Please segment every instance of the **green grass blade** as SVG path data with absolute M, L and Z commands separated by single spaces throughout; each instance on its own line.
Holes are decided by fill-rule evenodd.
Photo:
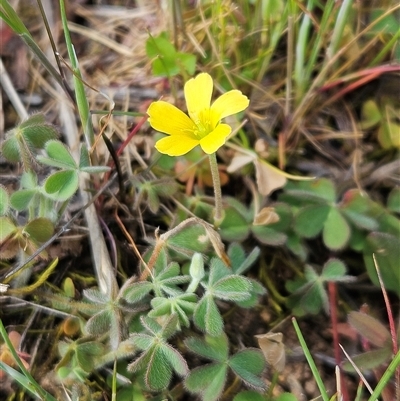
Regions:
M 25 389 L 34 394 L 38 397 L 46 401 L 57 401 L 53 396 L 48 393 L 37 383 L 28 370 L 24 366 L 8 336 L 8 334 L 3 324 L 2 320 L 0 320 L 0 334 L 22 372 L 23 373 L 18 372 L 10 367 L 1 362 L 0 364 L 0 368 L 9 374 L 22 385 Z
M 90 116 L 90 111 L 88 101 L 86 95 L 81 72 L 79 67 L 79 63 L 72 42 L 68 25 L 64 0 L 60 0 L 60 10 L 64 34 L 68 53 L 72 66 L 74 87 L 76 95 L 76 100 L 78 109 L 87 144 L 89 148 L 94 144 L 94 134 Z
M 48 59 L 44 53 L 39 47 L 24 24 L 15 11 L 8 2 L 7 0 L 0 0 L 0 16 L 10 27 L 16 34 L 20 36 L 23 41 L 37 58 L 38 58 L 40 62 L 63 89 L 64 87 L 60 73 L 56 70 L 52 64 Z
M 308 56 L 307 47 L 309 47 L 309 40 L 310 42 L 309 34 L 311 26 L 311 19 L 310 15 L 314 7 L 314 0 L 309 0 L 307 4 L 306 8 L 308 12 L 304 14 L 300 27 L 296 44 L 296 55 L 294 73 L 294 77 L 296 84 L 296 98 L 299 99 L 303 96 L 304 91 L 308 84 L 308 77 L 306 77 L 304 73 L 305 63 L 306 57 Z
M 297 322 L 295 318 L 292 318 L 292 322 L 294 326 L 297 335 L 302 348 L 308 363 L 313 374 L 315 380 L 317 384 L 323 400 L 325 401 L 329 401 L 329 397 L 326 391 L 326 389 L 318 370 L 313 359 L 306 343 Z
M 369 398 L 368 401 L 376 401 L 389 381 L 391 377 L 395 372 L 398 369 L 400 369 L 400 351 L 398 351 L 396 355 L 391 362 L 379 381 L 373 392 Z
M 330 44 L 327 50 L 327 61 L 331 59 L 335 54 L 338 49 L 344 30 L 346 23 L 349 22 L 349 17 L 354 1 L 352 0 L 344 0 L 342 4 L 338 13 L 332 36 Z
M 29 34 L 29 32 L 24 24 L 10 4 L 9 4 L 7 0 L 0 0 L 0 16 L 13 30 L 15 32 L 19 34 L 25 33 Z
M 324 39 L 329 31 L 331 27 L 329 23 L 336 0 L 328 0 L 324 7 L 323 15 L 321 21 L 319 30 L 317 30 L 315 41 L 311 47 L 311 53 L 309 57 L 307 57 L 307 63 L 306 67 L 304 71 L 304 77 L 305 85 L 309 86 L 310 78 L 314 69 L 316 68 L 316 62 L 321 51 L 321 47 L 322 47 L 324 43 Z
M 380 51 L 377 55 L 371 62 L 369 65 L 370 67 L 375 66 L 382 62 L 382 61 L 388 53 L 392 52 L 395 46 L 399 46 L 398 42 L 400 37 L 400 29 Z

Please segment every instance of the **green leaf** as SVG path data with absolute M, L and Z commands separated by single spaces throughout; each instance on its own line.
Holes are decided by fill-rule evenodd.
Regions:
M 96 314 L 89 319 L 86 324 L 86 329 L 88 333 L 95 336 L 99 336 L 104 334 L 108 332 L 110 330 L 111 324 L 111 320 L 110 311 L 108 310 L 104 310 Z
M 83 292 L 84 297 L 88 299 L 90 301 L 97 304 L 105 304 L 109 302 L 109 296 L 98 289 L 96 288 L 91 288 L 87 289 L 84 289 Z
M 364 131 L 365 130 L 369 129 L 380 123 L 382 118 L 382 115 L 377 104 L 375 100 L 370 99 L 370 100 L 365 101 L 362 106 L 361 113 L 361 127 Z
M 219 311 L 213 299 L 212 295 L 205 295 L 199 302 L 194 312 L 194 321 L 197 327 L 209 334 L 213 336 L 217 336 L 221 334 L 223 330 L 223 321 Z
M 230 244 L 227 252 L 228 256 L 231 261 L 232 265 L 232 269 L 235 273 L 240 274 L 244 271 L 239 272 L 237 270 L 244 262 L 246 258 L 246 255 L 244 250 L 240 243 L 235 242 Z M 255 248 L 254 247 L 254 251 L 258 249 L 259 252 L 259 248 Z
M 323 285 L 323 279 L 315 271 L 311 266 L 307 265 L 305 267 L 305 278 L 295 281 L 290 281 L 286 283 L 286 286 L 289 291 L 294 293 L 288 298 L 288 306 L 293 308 L 293 313 L 300 315 L 306 313 L 317 314 L 323 306 L 327 313 L 329 310 L 328 298 Z
M 266 387 L 264 382 L 260 376 L 265 367 L 265 359 L 261 351 L 254 349 L 246 349 L 237 353 L 230 358 L 228 363 L 230 367 L 246 384 L 261 390 Z
M 25 121 L 23 121 L 19 126 L 19 128 L 28 128 L 34 126 L 40 125 L 45 123 L 45 118 L 43 114 L 39 113 L 29 116 Z
M 239 393 L 233 398 L 233 401 L 265 401 L 265 397 L 259 393 L 258 393 L 254 391 L 243 391 Z M 292 401 L 297 401 L 294 397 L 294 400 Z
M 47 194 L 52 198 L 58 201 L 64 201 L 72 197 L 75 193 L 78 188 L 79 182 L 78 177 L 78 173 L 73 170 L 63 170 L 52 174 L 45 180 L 44 188 Z
M 80 149 L 79 168 L 81 171 L 83 168 L 90 167 L 91 165 L 90 160 L 89 153 L 85 144 L 82 144 Z
M 305 207 L 301 209 L 295 217 L 294 228 L 295 232 L 302 237 L 308 238 L 312 238 L 318 235 L 322 230 L 330 212 L 331 207 L 327 205 L 311 205 Z
M 197 300 L 197 296 L 192 293 L 185 293 L 176 296 L 167 298 L 161 297 L 156 297 L 151 300 L 151 304 L 154 309 L 148 313 L 148 316 L 153 318 L 165 315 L 170 315 L 176 313 L 179 318 L 179 322 L 189 328 L 190 323 L 187 315 L 192 315 L 196 306 Z
M 250 308 L 256 306 L 259 301 L 259 297 L 267 292 L 265 288 L 258 282 L 256 280 L 250 279 L 249 279 L 251 283 L 252 287 L 251 291 L 250 292 L 250 298 L 247 299 L 243 301 L 236 301 L 237 305 L 243 308 Z
M 90 342 L 79 344 L 76 349 L 75 354 L 80 367 L 87 372 L 92 372 L 95 364 L 94 358 L 100 356 L 105 353 L 105 348 L 101 343 L 90 341 Z
M 148 387 L 153 391 L 158 391 L 166 389 L 168 386 L 172 377 L 172 369 L 168 362 L 167 362 L 163 353 L 159 346 L 157 346 L 152 353 L 146 370 L 145 377 L 145 382 Z
M 253 225 L 251 229 L 252 232 L 259 242 L 266 245 L 275 246 L 283 245 L 286 242 L 287 238 L 286 234 L 279 232 L 275 230 L 270 226 Z
M 137 282 L 133 283 L 126 288 L 122 297 L 130 303 L 134 303 L 138 302 L 148 295 L 151 290 L 153 289 L 153 285 L 151 282 L 145 281 L 139 281 L 141 282 Z
M 196 57 L 190 53 L 177 52 L 175 48 L 169 40 L 166 33 L 162 32 L 158 37 L 150 37 L 146 43 L 146 52 L 148 57 L 152 59 L 152 71 L 155 76 L 173 76 L 182 71 L 186 71 L 190 75 L 194 75 L 196 64 Z
M 80 171 L 85 172 L 89 174 L 97 174 L 106 172 L 110 171 L 110 167 L 106 166 L 87 166 L 89 167 L 84 167 L 80 168 Z
M 169 238 L 168 237 L 167 243 L 168 249 L 175 251 L 181 255 L 187 256 L 191 257 L 194 252 L 205 253 L 209 247 L 210 242 L 204 228 L 199 225 L 192 225 L 194 226 L 189 226 L 181 230 L 177 233 Z
M 370 342 L 378 347 L 384 347 L 390 344 L 391 339 L 391 335 L 387 328 L 377 319 L 367 314 L 355 311 L 351 311 L 348 316 L 348 322 L 357 330 L 359 334 Z
M 178 351 L 168 344 L 160 344 L 160 350 L 163 354 L 165 358 L 172 367 L 173 369 L 178 375 L 183 376 L 187 375 L 189 370 L 186 361 Z
M 302 240 L 297 234 L 291 233 L 290 234 L 286 243 L 286 247 L 294 254 L 299 257 L 300 260 L 304 262 L 307 259 L 308 251 Z
M 250 291 L 252 286 L 249 280 L 244 277 L 237 275 L 232 275 L 223 278 L 213 285 L 212 290 L 212 294 L 217 298 L 229 301 L 243 301 L 250 298 Z
M 39 124 L 37 125 L 33 125 L 29 127 L 23 128 L 23 135 L 28 143 L 33 147 L 38 149 L 42 149 L 49 140 L 54 140 L 57 136 L 57 132 L 54 127 L 48 124 Z M 19 128 L 22 129 L 22 123 Z
M 41 243 L 45 242 L 50 239 L 54 232 L 54 227 L 52 222 L 46 218 L 40 217 L 30 221 L 24 228 L 23 231 L 25 233 L 33 240 L 37 242 Z
M 133 333 L 130 338 L 131 341 L 134 346 L 143 351 L 145 351 L 151 348 L 151 347 L 154 343 L 154 337 L 150 335 L 142 333 Z
M 4 157 L 11 162 L 17 162 L 22 161 L 24 165 L 25 170 L 31 168 L 32 161 L 34 160 L 34 148 L 41 149 L 48 140 L 56 137 L 57 133 L 51 125 L 44 123 L 44 116 L 36 115 L 30 117 L 24 122 L 6 134 L 6 138 L 1 147 Z
M 76 163 L 71 154 L 68 148 L 61 142 L 57 140 L 51 140 L 46 143 L 45 148 L 46 152 L 50 159 L 57 161 L 61 163 L 65 166 L 75 170 L 77 167 Z
M 37 176 L 35 172 L 31 170 L 28 171 L 23 173 L 20 180 L 21 188 L 30 189 L 36 189 L 38 185 L 38 180 Z
M 215 401 L 219 399 L 225 386 L 225 384 L 227 373 L 227 365 L 223 364 L 209 364 L 198 367 L 191 371 L 185 381 L 185 386 L 191 393 L 200 393 L 203 400 L 211 401 Z
M 10 200 L 11 205 L 15 210 L 19 211 L 26 210 L 29 206 L 30 203 L 37 192 L 37 190 L 31 189 L 23 189 L 21 190 L 16 191 L 11 195 Z
M 146 53 L 149 58 L 153 58 L 162 55 L 170 56 L 171 57 L 175 56 L 176 51 L 175 48 L 169 40 L 166 32 L 161 32 L 158 37 L 150 37 L 146 42 Z
M 148 352 L 144 352 L 132 362 L 128 365 L 128 371 L 135 373 L 139 372 L 142 373 L 141 371 L 145 370 L 148 367 L 151 356 L 152 358 L 153 349 L 149 349 L 151 350 Z
M 228 255 L 231 261 L 232 265 L 231 267 L 233 272 L 237 274 L 241 274 L 248 270 L 256 261 L 260 254 L 260 248 L 256 246 L 246 258 L 245 253 L 243 249 L 240 244 L 236 243 L 232 243 L 228 250 Z
M 326 246 L 330 249 L 335 250 L 339 250 L 345 247 L 345 246 L 349 240 L 351 232 L 349 226 L 347 222 L 337 208 L 332 207 L 329 212 L 323 230 L 323 239 Z
M 301 303 L 304 308 L 308 313 L 312 314 L 316 314 L 320 311 L 323 306 L 326 312 L 330 311 L 329 310 L 329 305 L 327 296 L 325 290 L 320 282 L 315 282 L 304 294 L 301 299 Z
M 204 263 L 203 256 L 199 253 L 194 253 L 190 264 L 189 273 L 191 278 L 199 281 L 203 278 L 205 274 L 204 267 Z
M 175 298 L 154 297 L 151 301 L 151 305 L 153 309 L 153 310 L 148 313 L 149 317 L 153 318 L 161 316 L 168 314 L 168 316 L 171 312 L 172 308 L 172 300 Z
M 3 155 L 9 162 L 16 163 L 20 161 L 21 161 L 20 153 L 21 151 L 19 145 L 18 139 L 14 136 L 10 136 L 12 137 L 8 138 L 2 143 L 1 148 Z
M 155 293 L 159 296 L 161 295 L 161 291 L 171 296 L 180 295 L 183 291 L 177 286 L 190 282 L 190 276 L 186 275 L 181 275 L 179 266 L 176 262 L 172 262 L 165 268 L 161 271 L 157 273 L 153 278 L 153 286 Z
M 361 372 L 378 368 L 390 359 L 392 355 L 391 347 L 382 348 L 365 352 L 356 356 L 352 356 L 351 360 L 358 367 Z M 342 368 L 347 372 L 355 373 L 355 370 L 350 361 L 346 361 L 342 364 Z
M 229 351 L 229 347 L 228 340 L 224 332 L 221 335 L 214 337 L 207 335 L 205 336 L 204 340 L 196 337 L 191 337 L 186 339 L 185 342 L 186 347 L 191 351 L 205 358 L 223 363 L 228 359 Z
M 398 236 L 379 232 L 372 232 L 367 238 L 367 242 L 364 251 L 364 259 L 369 277 L 375 285 L 380 286 L 376 271 L 376 268 L 372 256 L 374 253 L 378 264 L 384 285 L 387 290 L 391 290 L 400 295 L 400 271 L 399 267 L 400 253 L 400 241 Z
M 9 200 L 8 192 L 4 186 L 0 184 L 0 216 L 4 216 L 8 211 L 10 203 L 10 198 Z
M 381 19 L 374 24 L 370 32 L 374 35 L 378 35 L 389 34 L 394 35 L 398 34 L 399 23 L 397 15 L 392 13 L 388 14 L 381 18 L 385 12 L 385 9 L 382 8 L 372 9 L 370 15 L 371 21 L 375 21 L 374 22 L 380 18 Z
M 356 211 L 344 209 L 342 211 L 345 216 L 357 227 L 366 230 L 370 231 L 375 230 L 378 228 L 378 223 L 374 218 L 364 215 L 366 214 L 359 213 Z
M 208 279 L 208 283 L 206 285 L 203 281 L 202 284 L 205 288 L 211 287 L 221 279 L 227 276 L 231 275 L 231 269 L 230 269 L 223 263 L 221 259 L 217 258 L 212 258 L 210 263 L 209 270 L 210 270 Z
M 244 241 L 248 236 L 250 232 L 250 226 L 249 222 L 247 222 L 245 217 L 238 211 L 234 207 L 230 207 L 225 210 L 225 217 L 223 221 L 220 226 L 220 233 L 223 240 L 230 241 Z
M 396 213 L 400 213 L 400 188 L 398 187 L 394 187 L 388 196 L 387 205 L 388 210 Z
M 334 185 L 332 181 L 328 179 L 323 178 L 318 180 L 310 181 L 288 182 L 285 187 L 285 191 L 282 197 L 281 196 L 282 200 L 287 199 L 288 195 L 291 198 L 319 203 L 332 203 L 336 201 L 336 191 Z
M 297 401 L 297 399 L 293 394 L 289 393 L 282 393 L 284 394 L 280 394 L 276 399 L 276 401 Z
M 327 281 L 336 281 L 336 280 L 341 278 L 345 275 L 347 270 L 346 267 L 342 261 L 338 259 L 331 259 L 327 262 L 326 262 L 323 268 L 321 275 L 322 278 Z
M 140 318 L 140 319 L 142 326 L 143 327 L 144 327 L 155 336 L 157 336 L 162 330 L 162 326 L 155 320 L 150 318 L 146 315 L 142 315 Z
M 165 340 L 169 338 L 177 331 L 178 327 L 177 328 L 178 322 L 178 317 L 176 314 L 172 314 L 163 324 L 162 329 L 162 336 Z
M 181 69 L 185 70 L 189 75 L 193 75 L 195 73 L 196 67 L 196 56 L 192 54 L 188 53 L 187 53 L 180 52 L 176 53 L 176 61 L 177 65 L 181 67 Z

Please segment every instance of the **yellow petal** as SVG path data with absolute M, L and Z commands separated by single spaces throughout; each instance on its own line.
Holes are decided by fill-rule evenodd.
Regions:
M 211 118 L 211 122 L 214 127 L 222 118 L 235 114 L 247 108 L 249 104 L 249 99 L 238 90 L 232 90 L 218 97 L 212 105 L 210 114 Z
M 171 135 L 181 135 L 186 133 L 193 132 L 193 127 L 194 125 L 191 119 L 183 112 L 173 105 L 164 101 L 157 101 L 150 104 L 147 113 L 149 116 L 149 124 L 156 130 Z
M 219 124 L 216 129 L 206 136 L 200 140 L 200 145 L 205 153 L 210 154 L 216 152 L 225 142 L 227 138 L 231 132 L 231 127 L 226 124 Z
M 199 140 L 190 136 L 186 135 L 175 135 L 162 138 L 155 144 L 156 149 L 161 153 L 166 154 L 170 156 L 180 156 L 186 154 L 199 144 Z
M 184 88 L 184 92 L 189 116 L 191 117 L 193 121 L 197 122 L 201 115 L 205 110 L 209 110 L 210 106 L 212 93 L 213 89 L 213 83 L 212 79 L 210 75 L 206 73 L 202 73 L 186 82 Z

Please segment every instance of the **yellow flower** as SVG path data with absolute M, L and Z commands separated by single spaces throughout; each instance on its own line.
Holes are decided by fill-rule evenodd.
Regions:
M 213 88 L 213 82 L 211 76 L 206 73 L 202 73 L 186 82 L 184 92 L 189 116 L 174 106 L 164 101 L 153 102 L 148 108 L 149 122 L 154 129 L 169 135 L 157 141 L 155 147 L 159 152 L 172 156 L 184 155 L 198 145 L 208 154 L 216 152 L 225 142 L 231 131 L 231 126 L 219 122 L 224 118 L 242 111 L 248 107 L 249 99 L 238 90 L 232 90 L 222 95 L 211 104 L 211 99 Z

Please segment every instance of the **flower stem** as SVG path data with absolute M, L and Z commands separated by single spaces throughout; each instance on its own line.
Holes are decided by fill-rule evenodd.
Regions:
M 215 153 L 209 154 L 209 158 L 210 166 L 213 182 L 215 200 L 214 221 L 214 227 L 217 228 L 222 222 L 224 218 L 224 213 L 222 207 L 222 195 L 221 188 L 220 179 L 217 160 L 215 151 Z

